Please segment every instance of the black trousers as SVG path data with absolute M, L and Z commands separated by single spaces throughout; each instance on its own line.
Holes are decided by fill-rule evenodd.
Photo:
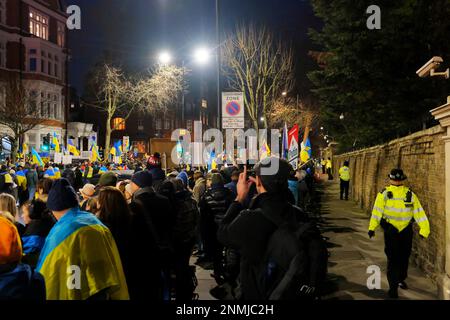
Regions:
M 323 164 L 322 166 L 322 174 L 325 174 L 326 172 L 326 168 Z
M 333 180 L 333 177 L 331 168 L 327 168 L 327 171 L 326 169 L 328 176 L 328 180 Z
M 174 266 L 176 277 L 175 289 L 176 291 L 176 301 L 188 301 L 192 300 L 194 289 L 192 285 L 192 278 L 190 272 L 190 267 L 189 263 L 195 242 L 195 238 L 188 242 L 181 242 L 175 243 L 175 249 Z
M 349 187 L 350 181 L 345 181 L 341 179 L 340 182 L 340 199 L 342 200 L 344 195 L 345 195 L 345 199 L 348 200 L 349 192 Z
M 397 289 L 398 284 L 407 279 L 409 260 L 411 254 L 413 234 L 412 224 L 400 232 L 390 224 L 383 220 L 382 221 L 382 226 L 384 230 L 385 250 L 388 264 L 387 267 L 387 275 L 390 288 Z

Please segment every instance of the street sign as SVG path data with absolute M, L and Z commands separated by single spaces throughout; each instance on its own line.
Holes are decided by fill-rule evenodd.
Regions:
M 222 92 L 222 129 L 244 129 L 245 125 L 245 117 L 244 100 L 244 96 L 242 92 Z

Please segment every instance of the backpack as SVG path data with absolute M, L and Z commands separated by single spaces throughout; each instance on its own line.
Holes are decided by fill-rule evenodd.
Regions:
M 285 300 L 314 299 L 320 297 L 323 284 L 325 281 L 327 273 L 328 253 L 326 244 L 315 224 L 305 219 L 299 219 L 300 215 L 304 214 L 298 207 L 290 206 L 290 212 L 289 219 L 283 220 L 281 217 L 278 219 L 263 212 L 265 217 L 278 227 L 273 233 L 269 239 L 267 247 L 259 273 L 260 282 L 263 295 L 269 300 Z

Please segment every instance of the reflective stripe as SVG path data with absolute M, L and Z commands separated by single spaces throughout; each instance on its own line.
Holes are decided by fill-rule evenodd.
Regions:
M 415 214 L 417 213 L 424 212 L 424 209 L 423 208 L 419 208 L 414 210 L 411 212 Z
M 391 211 L 395 212 L 404 213 L 404 212 L 408 213 L 412 212 L 411 208 L 400 208 L 390 207 L 386 206 L 385 209 L 385 211 Z
M 372 219 L 379 221 L 381 221 L 382 218 L 376 215 L 372 215 Z
M 399 217 L 387 215 L 385 213 L 384 217 L 391 220 L 400 221 L 409 221 L 413 218 L 411 217 Z
M 376 206 L 374 206 L 373 210 L 378 211 L 378 212 L 383 213 L 384 211 L 384 210 Z
M 422 217 L 424 218 L 421 218 L 415 221 L 418 223 L 419 223 L 423 222 L 428 221 L 427 217 Z

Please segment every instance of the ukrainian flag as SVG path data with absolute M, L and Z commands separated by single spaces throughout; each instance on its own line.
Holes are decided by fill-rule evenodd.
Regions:
M 266 141 L 265 141 L 261 148 L 260 153 L 260 160 L 262 160 L 266 158 L 270 157 L 271 153 L 271 151 Z
M 55 173 L 54 169 L 50 167 L 50 168 L 47 169 L 44 173 L 44 177 L 49 178 L 55 180 L 57 179 Z
M 55 167 L 54 170 L 55 175 L 55 179 L 60 179 L 61 177 L 61 173 L 59 168 L 57 167 Z
M 70 153 L 75 156 L 79 156 L 80 154 L 74 143 L 72 139 L 69 139 L 68 142 L 68 149 L 69 153 Z
M 28 145 L 25 143 L 23 143 L 22 148 L 22 152 L 24 156 L 28 155 L 29 151 Z
M 116 156 L 120 157 L 121 156 L 123 152 L 122 145 L 122 141 L 121 140 L 117 141 L 114 145 L 114 146 L 116 150 Z
M 307 162 L 311 159 L 312 153 L 311 144 L 309 138 L 308 138 L 305 143 L 302 143 L 301 148 L 300 158 L 302 163 L 306 163 Z
M 36 271 L 42 274 L 46 282 L 47 300 L 84 300 L 106 289 L 108 294 L 112 300 L 129 300 L 128 290 L 119 253 L 111 232 L 94 215 L 82 211 L 78 208 L 72 208 L 54 225 L 46 239 L 37 264 Z M 76 286 L 76 277 L 80 277 L 80 284 Z
M 17 180 L 19 186 L 22 187 L 22 190 L 26 190 L 27 188 L 27 183 L 26 174 L 24 170 L 19 170 L 21 171 L 16 172 L 16 176 Z
M 100 160 L 101 161 L 98 149 L 98 146 L 94 143 L 92 146 L 91 151 L 92 153 L 90 161 L 92 162 L 96 162 Z
M 35 164 L 39 165 L 40 166 L 44 166 L 44 163 L 41 158 L 37 151 L 33 148 L 32 149 L 32 163 Z
M 54 149 L 56 153 L 60 153 L 60 145 L 55 132 L 54 131 L 52 141 L 52 145 L 51 145 L 53 149 Z

